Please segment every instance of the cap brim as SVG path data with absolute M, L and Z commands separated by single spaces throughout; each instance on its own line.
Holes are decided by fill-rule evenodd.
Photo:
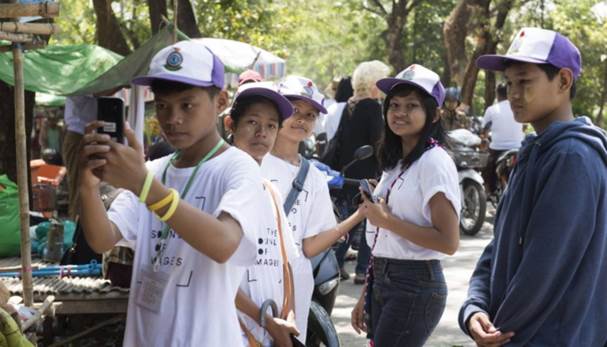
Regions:
M 303 101 L 310 103 L 315 109 L 321 113 L 327 113 L 327 111 L 325 107 L 319 103 L 308 97 L 300 95 L 294 94 L 285 94 L 284 96 L 288 99 L 302 100 Z
M 150 86 L 155 81 L 159 80 L 166 81 L 177 82 L 194 86 L 201 87 L 210 87 L 216 85 L 211 81 L 202 81 L 195 79 L 184 77 L 178 75 L 170 74 L 158 74 L 156 75 L 150 75 L 137 77 L 132 80 L 131 83 L 137 85 Z
M 386 94 L 387 94 L 395 87 L 399 85 L 408 85 L 419 88 L 425 93 L 433 97 L 435 96 L 429 94 L 424 88 L 424 87 L 412 81 L 396 78 L 384 78 L 379 80 L 376 84 L 379 89 Z
M 484 55 L 479 57 L 476 61 L 477 67 L 488 70 L 499 71 L 504 71 L 506 68 L 506 63 L 509 61 L 537 64 L 543 64 L 548 63 L 544 60 L 536 59 L 536 58 L 516 56 L 500 55 Z
M 293 112 L 293 107 L 289 100 L 280 94 L 276 92 L 266 88 L 249 88 L 237 94 L 235 101 L 242 97 L 251 96 L 261 96 L 266 98 L 270 100 L 275 103 L 278 109 L 280 116 L 283 120 L 291 116 Z

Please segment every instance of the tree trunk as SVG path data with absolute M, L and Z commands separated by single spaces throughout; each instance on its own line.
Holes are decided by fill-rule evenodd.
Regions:
M 603 126 L 603 113 L 605 104 L 607 101 L 607 58 L 604 63 L 603 87 L 601 95 L 600 106 L 600 107 L 595 120 L 596 124 L 601 127 Z
M 14 88 L 5 83 L 0 80 L 0 93 L 1 99 L 5 101 L 0 103 L 0 174 L 6 174 L 12 181 L 17 182 L 17 170 L 15 128 L 15 117 L 14 92 Z M 35 101 L 35 93 L 31 92 L 25 91 L 25 105 L 26 129 L 28 138 L 27 143 L 28 164 L 31 158 L 30 153 L 31 143 L 29 135 L 31 134 L 33 123 L 33 113 Z
M 505 24 L 507 16 L 513 5 L 515 0 L 506 0 L 498 1 L 495 7 L 496 11 L 495 22 L 492 27 L 489 22 L 491 14 L 490 9 L 491 0 L 481 0 L 481 4 L 479 17 L 484 18 L 487 22 L 479 22 L 479 28 L 480 32 L 477 37 L 477 43 L 476 48 L 466 67 L 462 88 L 462 102 L 467 105 L 472 105 L 473 96 L 479 70 L 476 66 L 476 61 L 479 56 L 485 54 L 495 54 L 497 45 L 501 38 L 498 35 L 502 30 Z M 485 104 L 490 105 L 494 101 L 495 77 L 493 77 L 493 86 L 491 91 L 485 91 Z
M 476 2 L 476 0 L 461 0 L 452 11 L 445 21 L 443 28 L 443 35 L 447 59 L 447 63 L 449 67 L 451 80 L 455 82 L 458 86 L 462 86 L 464 81 L 464 74 L 466 67 L 467 58 L 466 51 L 466 39 L 468 32 L 468 25 L 472 11 L 472 7 Z
M 93 4 L 96 15 L 96 36 L 98 44 L 102 47 L 106 48 L 124 56 L 128 55 L 131 51 L 122 32 L 118 21 L 111 7 L 112 0 L 93 0 Z
M 494 72 L 490 71 L 485 71 L 485 83 L 484 102 L 485 100 L 484 109 L 486 109 L 492 105 L 496 97 L 496 77 Z
M 193 9 L 190 0 L 174 0 L 178 2 L 178 15 L 177 13 L 178 28 L 191 38 L 199 38 L 202 36 L 198 27 Z
M 168 18 L 167 5 L 166 0 L 147 0 L 151 25 L 152 33 L 155 34 L 159 31 L 162 24 L 162 17 Z

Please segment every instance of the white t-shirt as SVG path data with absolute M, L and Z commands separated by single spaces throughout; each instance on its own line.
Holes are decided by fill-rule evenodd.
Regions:
M 284 283 L 283 260 L 280 247 L 280 235 L 278 229 L 277 218 L 281 219 L 282 232 L 285 249 L 289 262 L 299 256 L 293 240 L 293 236 L 283 209 L 283 202 L 277 190 L 277 201 L 279 216 L 277 216 L 271 194 L 264 185 L 266 198 L 256 203 L 258 217 L 257 219 L 258 233 L 257 248 L 258 246 L 256 265 L 248 266 L 239 288 L 260 307 L 268 299 L 272 299 L 277 304 L 278 312 L 282 312 L 282 307 L 284 295 Z M 248 316 L 239 311 L 239 316 L 245 326 L 255 337 L 257 341 L 268 347 L 271 346 L 272 341 L 269 333 Z M 243 341 L 247 342 L 247 335 L 243 333 Z
M 87 124 L 97 119 L 97 100 L 94 96 L 87 95 L 83 96 L 71 96 L 66 98 L 64 114 L 64 120 L 68 131 L 84 134 L 85 128 Z
M 380 181 L 374 192 L 377 196 L 386 198 L 388 190 L 392 184 L 396 180 L 389 197 L 388 205 L 394 215 L 398 218 L 423 227 L 432 227 L 431 213 L 429 202 L 435 194 L 442 192 L 451 203 L 458 216 L 461 208 L 457 169 L 451 158 L 443 148 L 437 146 L 428 150 L 399 177 L 402 172 L 400 163 L 394 168 L 388 171 L 384 171 Z M 415 244 L 387 229 L 379 228 L 379 233 L 372 254 L 377 257 L 408 260 L 427 260 L 444 258 L 444 254 Z M 376 232 L 378 228 L 370 223 L 367 223 L 366 239 L 369 246 L 373 247 Z
M 327 134 L 328 141 L 330 141 L 335 135 L 338 129 L 344 109 L 348 102 L 338 102 L 340 103 L 335 103 L 330 106 L 327 110 L 328 112 L 326 117 L 325 126 L 325 130 Z
M 301 333 L 298 338 L 304 345 L 307 328 L 307 319 L 314 286 L 314 282 L 310 260 L 303 255 L 302 246 L 303 239 L 314 236 L 335 226 L 336 222 L 333 210 L 326 177 L 313 165 L 311 165 L 302 190 L 288 215 L 288 219 L 294 233 L 294 241 L 301 255 L 292 262 L 295 289 L 295 310 L 297 326 Z M 283 199 L 287 197 L 292 187 L 292 183 L 300 168 L 268 153 L 264 158 L 261 166 L 262 176 L 272 182 L 279 190 Z
M 151 266 L 151 259 L 156 253 L 157 238 L 164 225 L 129 191 L 120 194 L 113 203 L 108 213 L 109 218 L 119 229 L 124 238 L 136 243 L 131 289 L 129 297 L 124 346 L 242 346 L 241 329 L 239 325 L 234 300 L 245 271 L 245 267 L 254 264 L 256 257 L 258 204 L 266 198 L 263 190 L 259 167 L 248 154 L 232 147 L 202 165 L 185 199 L 189 204 L 217 217 L 223 212 L 230 214 L 242 227 L 243 235 L 238 248 L 226 263 L 220 264 L 196 250 L 183 240 L 173 231 L 169 233 L 167 248 L 161 261 L 159 272 L 166 274 L 168 280 L 165 291 L 160 300 L 160 314 L 136 304 L 141 294 L 143 271 Z M 176 168 L 171 165 L 167 171 L 166 186 L 176 188 L 181 194 L 194 168 Z M 167 156 L 146 164 L 159 180 L 169 160 Z
M 524 137 L 523 124 L 516 122 L 508 100 L 505 100 L 488 107 L 483 118 L 482 125 L 484 127 L 490 122 L 491 139 L 490 148 L 494 150 L 508 150 L 520 147 Z

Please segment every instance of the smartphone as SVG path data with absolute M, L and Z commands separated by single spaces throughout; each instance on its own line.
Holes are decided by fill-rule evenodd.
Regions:
M 378 201 L 377 197 L 373 194 L 373 189 L 371 185 L 367 179 L 363 179 L 361 180 L 360 181 L 360 186 L 362 189 L 363 194 L 365 195 L 368 200 L 374 203 L 377 203 Z
M 109 135 L 113 141 L 124 144 L 124 131 L 125 111 L 124 102 L 121 98 L 115 97 L 97 97 L 97 119 L 105 122 L 105 126 L 98 129 L 97 132 Z

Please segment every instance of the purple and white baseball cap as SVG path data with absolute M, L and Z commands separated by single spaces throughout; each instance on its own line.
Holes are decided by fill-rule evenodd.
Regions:
M 399 85 L 409 85 L 420 88 L 436 100 L 439 107 L 443 104 L 445 97 L 445 89 L 441 82 L 438 74 L 431 70 L 419 64 L 413 64 L 408 67 L 399 73 L 395 77 L 379 79 L 376 84 L 379 89 L 386 94 L 389 94 L 393 88 Z
M 293 107 L 290 101 L 284 96 L 277 92 L 272 82 L 250 82 L 252 83 L 247 83 L 240 86 L 237 91 L 234 98 L 233 105 L 243 98 L 251 96 L 258 96 L 267 98 L 275 104 L 279 112 L 280 117 L 284 120 L 293 114 Z
M 506 61 L 515 61 L 536 64 L 550 64 L 558 68 L 568 68 L 572 70 L 574 78 L 578 78 L 581 72 L 582 64 L 580 50 L 566 37 L 557 32 L 539 28 L 530 28 L 523 28 L 518 32 L 505 55 L 484 55 L 478 58 L 476 63 L 479 68 L 498 71 L 502 71 L 506 69 Z
M 184 40 L 164 48 L 155 54 L 151 61 L 148 73 L 147 75 L 134 78 L 132 83 L 138 85 L 151 85 L 154 80 L 163 80 L 177 82 L 200 87 L 209 87 L 213 86 L 223 89 L 224 85 L 224 65 L 205 45 L 199 42 L 190 40 Z
M 310 79 L 303 77 L 290 75 L 278 83 L 278 92 L 290 100 L 302 100 L 308 102 L 320 113 L 327 113 L 326 109 L 323 105 L 324 97 L 317 87 Z

